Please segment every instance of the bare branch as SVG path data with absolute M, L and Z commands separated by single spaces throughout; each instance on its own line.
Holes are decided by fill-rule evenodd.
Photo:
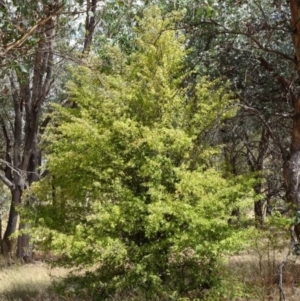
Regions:
M 266 128 L 270 136 L 275 143 L 279 146 L 282 157 L 284 161 L 286 161 L 287 155 L 286 151 L 282 145 L 279 140 L 274 133 L 271 128 L 267 121 L 261 115 L 259 111 L 255 108 L 247 106 L 248 105 L 239 104 L 239 106 L 246 110 L 248 110 L 254 112 L 255 114 L 261 121 Z
M 213 20 L 210 23 L 214 24 L 220 28 L 221 28 L 225 31 L 220 31 L 217 33 L 221 34 L 225 34 L 240 35 L 245 36 L 255 43 L 258 49 L 259 49 L 263 50 L 267 52 L 276 54 L 286 59 L 295 63 L 294 57 L 292 57 L 288 55 L 287 54 L 274 49 L 271 49 L 265 46 L 252 34 L 245 32 L 244 32 L 237 30 L 231 30 L 227 28 L 223 25 Z
M 299 244 L 295 243 L 297 242 L 297 236 L 295 232 L 295 226 L 293 225 L 290 230 L 291 237 L 290 246 L 290 247 L 286 256 L 279 266 L 278 270 L 279 274 L 279 281 L 278 285 L 280 297 L 279 301 L 285 301 L 285 294 L 283 288 L 283 269 L 285 265 L 288 261 L 290 256 L 292 255 L 293 251 L 295 251 L 295 247 L 299 247 Z M 296 253 L 296 255 L 300 255 L 298 254 Z
M 12 145 L 9 135 L 7 131 L 5 123 L 3 119 L 1 117 L 0 121 L 2 125 L 2 129 L 4 137 L 5 137 L 6 143 L 5 157 L 7 162 L 10 164 L 12 163 L 11 155 Z M 11 179 L 12 179 L 12 175 L 11 170 L 6 164 L 6 166 L 4 170 L 6 178 Z
M 40 20 L 32 27 L 18 40 L 14 42 L 8 44 L 4 51 L 1 54 L 0 52 L 0 57 L 3 57 L 7 55 L 7 53 L 14 49 L 23 45 L 26 41 L 38 28 L 42 26 L 50 20 L 53 16 L 57 15 L 62 12 L 64 6 L 62 5 L 54 12 L 50 15 L 45 18 Z
M 258 59 L 263 67 L 268 71 L 270 72 L 274 72 L 274 73 L 273 76 L 273 77 L 277 79 L 277 80 L 281 85 L 284 90 L 288 90 L 289 86 L 289 84 L 282 75 L 281 75 L 274 71 L 274 69 L 263 57 L 258 57 Z
M 0 179 L 9 189 L 13 189 L 14 188 L 14 184 L 1 173 L 0 174 Z

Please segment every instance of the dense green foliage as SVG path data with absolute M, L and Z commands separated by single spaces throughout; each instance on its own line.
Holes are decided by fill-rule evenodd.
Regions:
M 0 178 L 2 182 L 0 202 L 0 252 L 10 260 L 15 255 L 26 263 L 32 260 L 32 247 L 56 252 L 62 265 L 91 271 L 82 277 L 68 278 L 82 294 L 81 299 L 146 300 L 233 300 L 235 296 L 248 298 L 247 291 L 255 298 L 263 291 L 271 299 L 270 290 L 278 273 L 275 249 L 284 248 L 285 234 L 290 224 L 298 224 L 298 218 L 290 218 L 300 210 L 299 176 L 300 140 L 300 94 L 299 83 L 300 49 L 299 2 L 292 0 L 287 2 L 262 0 L 227 0 L 222 2 L 215 0 L 3 0 L 0 4 L 0 81 L 2 85 L 0 96 Z M 230 253 L 245 245 L 245 237 L 253 223 L 258 227 L 248 241 L 251 256 L 257 251 L 259 258 L 259 276 L 256 280 L 251 261 L 242 263 L 244 271 L 240 274 L 232 269 Z M 231 280 L 221 263 L 224 258 L 233 273 L 237 291 L 227 285 Z M 291 233 L 300 238 L 300 226 L 295 226 Z M 247 264 L 251 265 L 249 277 L 243 278 Z M 250 208 L 254 205 L 254 220 Z M 268 258 L 265 266 L 263 255 Z
M 85 66 L 71 68 L 72 78 L 67 87 L 72 103 L 71 108 L 57 107 L 53 125 L 47 132 L 45 147 L 48 152 L 47 167 L 51 174 L 33 187 L 30 191 L 37 199 L 31 216 L 34 221 L 32 231 L 38 243 L 63 255 L 62 262 L 65 266 L 96 267 L 88 284 L 101 293 L 101 299 L 115 293 L 140 292 L 149 296 L 170 299 L 177 296 L 188 296 L 201 297 L 204 291 L 219 284 L 218 269 L 222 256 L 236 250 L 243 243 L 242 234 L 236 227 L 228 222 L 233 209 L 241 206 L 254 196 L 251 189 L 254 180 L 226 175 L 219 147 L 210 145 L 205 138 L 208 132 L 235 114 L 234 104 L 235 100 L 228 91 L 226 83 L 222 81 L 211 82 L 205 78 L 199 78 L 193 93 L 185 82 L 184 59 L 187 54 L 183 33 L 174 30 L 174 25 L 181 16 L 178 12 L 161 18 L 159 8 L 153 7 L 146 11 L 136 30 L 136 50 L 129 56 L 122 53 L 120 49 L 112 47 L 108 48 L 105 64 L 95 57 L 87 60 Z

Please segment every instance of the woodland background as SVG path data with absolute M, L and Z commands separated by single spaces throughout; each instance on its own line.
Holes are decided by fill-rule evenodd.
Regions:
M 89 300 L 273 300 L 296 300 L 300 277 L 296 260 L 299 254 L 300 214 L 300 5 L 299 1 L 240 0 L 210 1 L 186 0 L 171 1 L 61 0 L 1 0 L 0 5 L 0 121 L 1 125 L 0 164 L 0 232 L 3 273 L 0 277 L 7 286 L 0 294 L 6 300 L 82 299 Z M 42 268 L 44 274 L 47 265 L 60 266 L 64 279 L 54 283 L 55 291 L 49 290 L 50 280 L 45 276 L 37 289 L 32 281 L 22 285 L 19 275 L 38 274 L 35 262 L 42 259 L 50 262 Z

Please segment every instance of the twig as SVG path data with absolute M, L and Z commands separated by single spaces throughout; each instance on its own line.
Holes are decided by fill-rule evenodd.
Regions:
M 283 287 L 283 269 L 285 265 L 288 261 L 291 254 L 295 247 L 296 241 L 294 235 L 294 226 L 292 226 L 291 229 L 291 244 L 288 253 L 285 258 L 281 263 L 278 270 L 279 272 L 279 281 L 278 285 L 279 289 L 279 301 L 285 301 L 285 295 Z M 297 253 L 296 255 L 298 255 Z
M 255 113 L 257 117 L 261 120 L 262 124 L 264 125 L 272 139 L 278 146 L 280 150 L 282 157 L 285 162 L 287 155 L 286 151 L 276 135 L 274 133 L 269 124 L 260 113 L 256 108 L 248 106 L 243 104 L 239 104 L 239 106 L 248 111 L 251 111 Z
M 285 296 L 283 288 L 283 269 L 285 265 L 288 260 L 291 253 L 291 249 L 290 249 L 285 259 L 279 266 L 279 285 L 278 283 L 279 291 L 280 299 L 278 300 L 282 301 L 285 301 Z
M 63 9 L 64 6 L 62 5 L 55 11 L 50 15 L 45 18 L 40 20 L 33 26 L 18 40 L 14 42 L 8 44 L 4 50 L 0 53 L 0 57 L 2 57 L 6 56 L 9 51 L 18 47 L 22 46 L 27 40 L 38 28 L 42 26 L 49 21 L 52 17 L 61 13 Z

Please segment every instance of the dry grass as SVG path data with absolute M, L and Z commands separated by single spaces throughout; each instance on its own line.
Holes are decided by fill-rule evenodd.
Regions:
M 63 296 L 59 296 L 49 291 L 53 280 L 67 275 L 69 271 L 59 268 L 51 269 L 44 263 L 34 263 L 36 264 L 5 266 L 0 267 L 0 301 L 82 301 L 89 301 L 88 297 L 84 300 L 75 298 L 74 292 L 70 291 Z M 251 251 L 251 253 L 245 253 L 231 257 L 228 262 L 228 266 L 231 271 L 236 277 L 237 281 L 244 284 L 247 287 L 252 290 L 252 297 L 240 297 L 230 301 L 262 301 L 279 300 L 278 281 L 278 265 L 285 256 L 285 252 L 281 253 L 274 253 L 276 258 L 269 257 L 265 253 L 263 257 L 258 257 L 255 252 Z M 284 277 L 284 289 L 286 296 L 286 301 L 300 301 L 300 288 L 296 288 L 300 283 L 300 263 L 291 261 L 285 266 Z
M 243 301 L 261 301 L 280 300 L 279 283 L 279 265 L 285 258 L 288 252 L 288 249 L 279 251 L 271 249 L 273 250 L 266 250 L 263 252 L 258 253 L 252 250 L 248 253 L 245 253 L 231 257 L 228 262 L 228 267 L 235 277 L 237 281 L 251 290 L 253 298 L 241 298 L 236 300 Z M 300 263 L 298 258 L 294 256 L 291 256 L 289 261 L 285 265 L 283 271 L 283 288 L 285 296 L 285 301 L 300 301 Z
M 24 266 L 8 268 L 3 269 L 0 274 L 0 301 L 1 299 L 1 295 L 4 300 L 17 300 L 19 299 L 24 300 L 28 299 L 29 300 L 36 296 L 44 293 L 51 284 L 51 280 L 46 268 L 46 267 L 29 265 Z
M 228 268 L 232 275 L 232 280 L 242 287 L 245 293 L 238 298 L 232 299 L 228 299 L 225 301 L 271 301 L 280 300 L 278 287 L 279 279 L 278 269 L 279 265 L 284 259 L 287 254 L 288 250 L 271 244 L 266 239 L 266 243 L 261 244 L 255 249 L 230 257 L 227 264 Z M 49 290 L 54 279 L 61 277 L 65 277 L 71 271 L 60 268 L 50 269 L 46 263 L 36 262 L 35 264 L 6 266 L 0 256 L 0 301 L 87 301 L 91 299 L 87 296 L 84 300 L 75 296 L 74 290 L 65 291 L 64 296 L 59 296 Z M 285 301 L 300 301 L 300 256 L 291 256 L 284 269 L 283 278 L 283 286 L 286 298 Z M 128 301 L 130 297 L 121 299 L 115 298 L 114 300 Z
M 63 298 L 58 296 L 50 295 L 49 290 L 54 278 L 63 277 L 68 273 L 66 270 L 57 268 L 52 270 L 44 263 L 37 263 L 35 264 L 21 265 L 15 264 L 11 266 L 6 266 L 2 264 L 0 267 L 0 301 L 29 301 L 64 300 L 68 300 L 67 298 Z

